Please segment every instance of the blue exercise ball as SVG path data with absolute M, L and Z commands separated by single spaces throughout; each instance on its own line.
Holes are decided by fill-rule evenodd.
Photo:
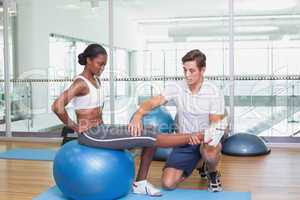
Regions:
M 64 145 L 57 153 L 54 162 L 53 173 L 55 181 L 58 187 L 65 196 L 73 200 L 112 200 L 126 195 L 131 189 L 135 173 L 133 156 L 127 151 L 123 151 L 106 149 L 94 148 L 78 144 L 78 141 L 71 141 Z
M 161 106 L 154 109 L 150 112 L 145 115 L 142 119 L 142 122 L 144 126 L 151 126 L 156 127 L 159 131 L 159 132 L 168 134 L 169 133 L 173 133 L 175 129 L 175 124 L 173 119 L 169 111 L 165 108 Z M 159 161 L 165 161 L 168 157 L 170 154 L 172 150 L 172 148 L 158 148 L 155 154 L 153 159 Z
M 270 149 L 261 138 L 255 135 L 246 133 L 237 133 L 225 139 L 224 143 L 223 144 L 222 153 L 225 154 L 235 156 L 255 156 L 264 155 L 270 153 Z

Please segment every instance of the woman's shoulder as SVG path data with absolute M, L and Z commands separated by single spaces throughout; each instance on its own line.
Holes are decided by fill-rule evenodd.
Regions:
M 75 78 L 74 76 L 73 83 L 75 85 L 79 85 L 77 84 L 82 85 L 86 85 L 85 82 L 86 82 L 84 77 L 82 76 L 76 76 Z
M 81 90 L 87 89 L 88 87 L 87 83 L 86 82 L 82 76 L 77 76 L 75 77 L 74 77 L 73 81 L 70 86 L 69 88 Z

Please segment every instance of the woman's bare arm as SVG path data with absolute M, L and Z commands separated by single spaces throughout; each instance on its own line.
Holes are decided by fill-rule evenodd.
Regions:
M 78 124 L 73 121 L 69 116 L 65 108 L 65 107 L 73 98 L 77 96 L 81 96 L 87 94 L 89 91 L 88 87 L 84 84 L 84 81 L 80 79 L 76 79 L 73 84 L 66 90 L 56 99 L 52 105 L 52 109 L 53 111 L 64 124 L 72 129 L 77 132 L 79 132 L 79 129 Z

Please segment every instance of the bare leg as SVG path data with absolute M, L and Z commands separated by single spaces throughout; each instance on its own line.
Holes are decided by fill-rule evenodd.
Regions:
M 181 145 L 189 144 L 191 136 L 191 134 L 177 134 L 173 135 L 161 134 L 157 136 L 155 146 L 164 148 L 180 146 Z M 204 138 L 203 134 L 197 134 L 199 141 L 203 141 L 204 139 Z
M 204 160 L 202 158 L 198 163 L 196 168 L 198 169 L 202 167 L 204 163 Z
M 219 192 L 223 190 L 221 182 L 220 177 L 218 170 L 218 165 L 220 160 L 221 154 L 221 144 L 219 144 L 215 147 L 212 147 L 207 145 L 203 145 L 203 147 L 201 150 L 202 155 L 206 163 L 208 172 L 208 190 L 212 192 Z
M 190 140 L 191 135 L 189 134 L 181 134 L 171 135 L 161 134 L 157 136 L 157 139 L 155 144 L 156 147 L 150 147 L 144 148 L 143 149 L 141 157 L 141 160 L 138 173 L 136 180 L 137 181 L 146 180 L 149 169 L 154 155 L 156 151 L 156 148 L 157 147 L 171 147 L 188 144 Z M 167 168 L 164 172 L 164 176 L 167 184 L 167 186 L 169 186 L 170 180 L 177 184 L 178 180 L 176 179 L 182 179 L 182 171 L 180 170 L 175 169 L 171 168 L 169 169 Z M 199 134 L 199 140 L 203 140 L 203 138 L 202 134 Z
M 139 167 L 139 171 L 136 180 L 138 181 L 147 179 L 147 176 L 151 163 L 157 147 L 164 147 L 162 148 L 178 146 L 188 144 L 190 140 L 191 134 L 181 134 L 171 135 L 161 134 L 157 136 L 155 145 L 156 147 L 151 147 L 143 148 L 142 154 L 141 157 L 141 162 Z M 198 138 L 202 141 L 203 140 L 203 136 L 202 134 L 198 134 Z
M 221 144 L 219 144 L 215 147 L 209 146 L 205 144 L 204 144 L 200 151 L 201 151 L 201 154 L 207 165 L 208 171 L 209 172 L 213 172 L 217 171 L 217 168 L 220 160 L 221 154 Z
M 172 168 L 165 168 L 162 175 L 162 186 L 163 188 L 168 190 L 172 190 L 176 188 L 178 184 L 185 180 L 185 177 L 183 175 L 183 171 L 178 169 Z
M 156 151 L 156 147 L 146 147 L 148 148 L 143 148 L 141 157 L 141 161 L 139 167 L 138 175 L 137 176 L 136 181 L 146 180 L 147 178 L 148 172 L 154 155 Z
M 136 181 L 133 185 L 133 193 L 138 194 L 140 194 L 152 196 L 162 196 L 162 194 L 160 190 L 156 188 L 150 183 L 147 181 L 147 177 L 148 173 L 152 160 L 153 157 L 156 151 L 156 147 L 144 147 L 142 151 L 141 160 L 138 173 L 136 180 Z

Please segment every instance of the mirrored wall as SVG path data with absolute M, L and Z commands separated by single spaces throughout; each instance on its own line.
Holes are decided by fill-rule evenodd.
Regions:
M 105 92 L 104 121 L 108 124 L 126 124 L 141 102 L 150 97 L 159 94 L 169 81 L 183 80 L 183 73 L 181 59 L 184 54 L 193 49 L 200 49 L 207 57 L 206 81 L 212 82 L 224 91 L 227 109 L 230 115 L 234 116 L 234 133 L 245 132 L 267 137 L 299 137 L 300 123 L 300 71 L 298 66 L 300 51 L 300 0 L 280 0 L 275 2 L 267 0 L 257 0 L 234 1 L 234 10 L 229 10 L 229 1 L 206 0 L 189 0 L 184 2 L 177 0 L 152 1 L 140 0 L 92 0 L 17 0 L 15 4 L 11 3 L 8 14 L 10 78 L 10 120 L 12 132 L 21 132 L 28 136 L 51 135 L 57 137 L 63 125 L 51 111 L 51 104 L 70 84 L 73 78 L 84 69 L 77 62 L 77 56 L 89 43 L 99 43 L 112 53 L 104 73 L 100 76 Z M 4 136 L 6 130 L 5 111 L 4 56 L 3 51 L 0 56 L 1 99 L 0 110 L 0 126 Z M 234 75 L 234 109 L 230 109 L 230 75 Z M 234 35 L 229 34 L 230 13 L 234 13 Z M 234 36 L 234 52 L 230 54 L 230 36 Z M 173 116 L 177 113 L 175 107 L 167 106 Z M 73 109 L 71 105 L 68 109 L 70 116 L 75 117 Z M 230 66 L 230 58 L 234 58 L 234 65 Z M 230 67 L 233 67 L 234 74 L 230 74 Z M 109 24 L 109 13 L 112 20 Z

